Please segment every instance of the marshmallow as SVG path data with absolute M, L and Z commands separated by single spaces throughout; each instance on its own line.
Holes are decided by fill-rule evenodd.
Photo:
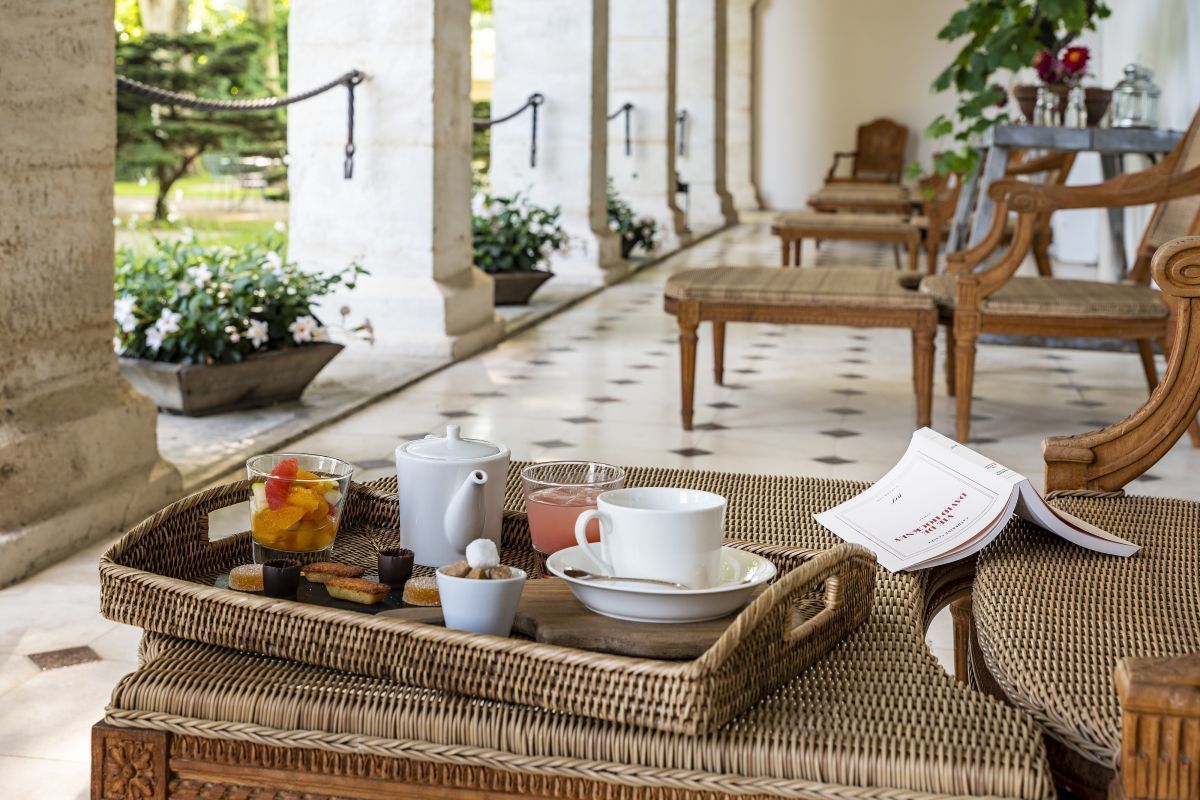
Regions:
M 500 563 L 498 551 L 494 542 L 489 539 L 480 539 L 473 540 L 466 548 L 466 559 L 471 569 L 484 569 L 498 566 Z

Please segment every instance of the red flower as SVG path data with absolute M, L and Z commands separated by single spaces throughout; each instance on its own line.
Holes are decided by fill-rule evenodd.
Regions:
M 1033 58 L 1032 65 L 1036 70 L 1040 80 L 1044 83 L 1050 84 L 1059 82 L 1061 78 L 1061 66 L 1057 58 L 1048 50 L 1041 50 Z
M 1069 75 L 1075 76 L 1082 75 L 1085 71 L 1087 67 L 1090 55 L 1088 48 L 1084 46 L 1073 46 L 1066 49 L 1062 56 L 1061 63 L 1063 70 Z

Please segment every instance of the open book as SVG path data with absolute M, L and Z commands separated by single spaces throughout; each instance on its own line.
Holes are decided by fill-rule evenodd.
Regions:
M 867 490 L 848 501 L 815 516 L 816 520 L 846 541 L 863 545 L 875 553 L 880 564 L 891 572 L 927 568 L 966 558 L 982 549 L 997 536 L 1014 513 L 1075 544 L 1102 553 L 1127 557 L 1140 547 L 1046 504 L 1027 478 L 926 427 L 916 431 L 904 456 L 885 476 Z

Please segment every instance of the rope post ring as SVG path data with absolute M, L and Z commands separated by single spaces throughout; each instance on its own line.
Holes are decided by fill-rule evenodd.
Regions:
M 616 111 L 608 115 L 607 119 L 610 121 L 623 114 L 624 116 L 624 150 L 627 157 L 631 155 L 631 113 L 634 107 L 632 103 L 626 102 Z

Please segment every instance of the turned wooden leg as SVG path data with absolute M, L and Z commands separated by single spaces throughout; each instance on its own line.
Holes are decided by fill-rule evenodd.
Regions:
M 917 417 L 916 426 L 919 428 L 931 425 L 931 418 L 933 383 L 933 371 L 936 331 L 936 320 L 931 320 L 912 332 L 912 346 L 913 374 L 917 403 Z
M 715 383 L 719 386 L 723 385 L 725 338 L 726 322 L 715 320 L 712 322 L 713 342 L 714 372 L 714 377 Z
M 1153 343 L 1149 340 L 1143 339 L 1138 339 L 1136 343 L 1146 380 L 1151 393 L 1157 386 L 1159 380 L 1154 355 Z
M 792 262 L 794 266 L 798 267 L 802 266 L 801 255 L 802 241 L 804 240 L 799 238 L 794 240 L 793 245 L 793 257 Z
M 953 623 L 953 643 L 955 678 L 958 683 L 968 684 L 968 663 L 972 621 L 972 597 L 968 595 L 951 602 L 949 607 Z
M 112 727 L 101 721 L 92 727 L 91 753 L 91 800 L 117 800 L 121 798 L 145 798 L 149 800 L 166 800 L 168 790 L 168 736 L 167 732 Z
M 693 427 L 693 409 L 696 365 L 697 333 L 699 322 L 699 304 L 694 301 L 682 301 L 678 304 L 677 317 L 678 322 L 681 365 L 681 417 L 683 429 L 691 431 Z
M 901 265 L 899 251 L 899 244 L 894 243 L 892 248 L 893 252 L 894 267 L 898 272 L 901 268 Z
M 1043 277 L 1053 277 L 1052 264 L 1048 250 L 1049 246 L 1049 237 L 1044 235 L 1039 232 L 1035 237 L 1032 248 L 1039 275 Z
M 930 227 L 926 232 L 925 244 L 926 248 L 926 275 L 932 275 L 936 274 L 940 240 L 940 232 Z
M 789 258 L 791 246 L 791 241 L 786 237 L 782 236 L 780 237 L 781 245 L 781 266 L 785 267 L 789 266 Z
M 951 397 L 955 396 L 956 390 L 955 365 L 956 353 L 956 347 L 953 324 L 945 325 L 947 348 L 944 363 L 945 378 L 947 395 Z
M 908 239 L 907 243 L 908 265 L 908 271 L 914 273 L 918 271 L 919 252 L 920 246 L 919 236 L 913 236 Z
M 971 419 L 973 383 L 976 353 L 976 334 L 964 335 L 961 331 L 956 334 L 955 354 L 956 416 L 956 438 L 961 443 L 967 443 L 969 438 Z

